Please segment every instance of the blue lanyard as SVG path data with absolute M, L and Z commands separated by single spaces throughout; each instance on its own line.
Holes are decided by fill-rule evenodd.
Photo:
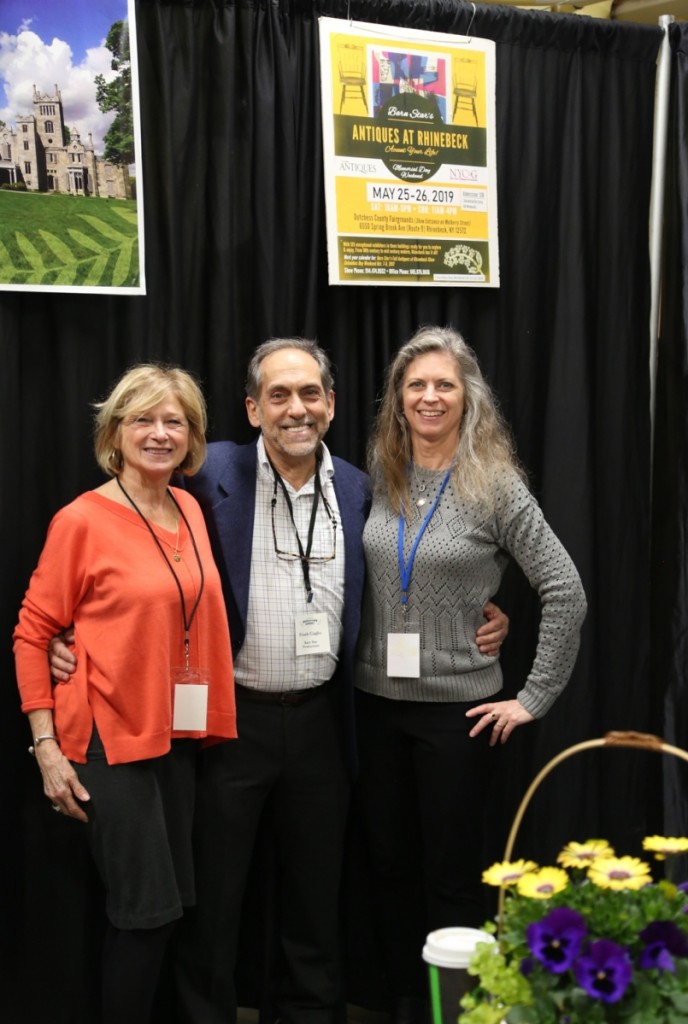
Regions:
M 451 475 L 451 468 L 446 473 L 436 496 L 413 542 L 409 556 L 408 562 L 405 563 L 403 550 L 404 546 L 405 520 L 403 506 L 399 517 L 398 538 L 398 556 L 402 593 L 401 603 L 405 606 L 408 600 L 408 591 L 416 552 L 420 541 L 434 513 Z

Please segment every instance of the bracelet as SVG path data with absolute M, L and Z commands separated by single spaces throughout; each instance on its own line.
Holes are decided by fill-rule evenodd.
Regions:
M 30 755 L 35 757 L 35 752 L 37 747 L 43 742 L 47 740 L 52 740 L 57 742 L 57 737 L 52 734 L 45 734 L 34 737 L 33 744 L 29 746 L 28 751 Z

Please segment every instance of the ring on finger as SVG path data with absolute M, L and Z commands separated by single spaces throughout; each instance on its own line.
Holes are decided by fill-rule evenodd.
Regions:
M 493 711 L 490 715 L 490 717 L 493 721 L 497 719 L 497 715 L 496 712 Z
M 52 810 L 53 810 L 58 813 L 61 813 L 61 807 L 57 804 L 52 802 L 51 806 Z

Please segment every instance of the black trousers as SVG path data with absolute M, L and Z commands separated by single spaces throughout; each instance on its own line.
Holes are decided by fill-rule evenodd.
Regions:
M 176 970 L 180 1019 L 187 1024 L 233 1024 L 236 1019 L 235 970 L 242 903 L 261 818 L 268 812 L 277 852 L 278 924 L 279 960 L 283 968 L 273 981 L 276 1012 L 283 1024 L 332 1024 L 340 995 L 338 902 L 350 785 L 332 704 L 324 686 L 310 700 L 296 706 L 256 703 L 237 690 L 238 739 L 204 751 L 198 784 L 195 853 L 197 904 L 180 925 Z
M 484 806 L 496 753 L 489 747 L 487 730 L 472 740 L 467 734 L 474 723 L 464 715 L 472 703 L 427 703 L 386 699 L 358 691 L 356 699 L 360 773 L 357 793 L 370 852 L 378 931 L 391 997 L 427 995 L 426 969 L 422 960 L 422 949 L 428 932 L 448 926 L 481 927 L 486 917 L 482 869 L 482 832 Z

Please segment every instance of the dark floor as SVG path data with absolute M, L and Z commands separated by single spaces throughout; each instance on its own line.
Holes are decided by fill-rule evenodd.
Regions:
M 374 1012 L 357 1006 L 349 1005 L 347 1018 L 348 1024 L 387 1024 L 388 1016 L 386 1013 Z M 258 1011 L 246 1008 L 240 1008 L 238 1012 L 237 1024 L 257 1024 L 258 1020 Z

